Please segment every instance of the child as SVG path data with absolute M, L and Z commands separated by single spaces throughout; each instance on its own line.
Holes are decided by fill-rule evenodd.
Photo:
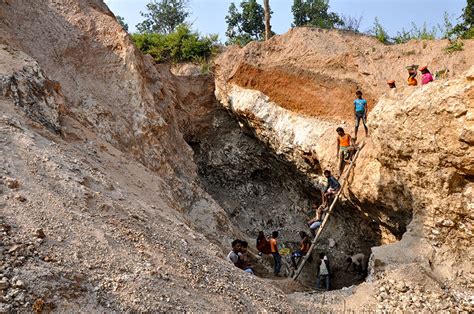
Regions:
M 323 207 L 327 207 L 329 205 L 328 202 L 329 197 L 333 195 L 337 194 L 341 187 L 340 183 L 334 178 L 329 170 L 325 170 L 323 175 L 327 178 L 328 184 L 323 192 L 322 197 L 323 195 Z
M 271 251 L 270 244 L 266 237 L 265 236 L 263 231 L 259 231 L 258 238 L 257 236 L 256 243 L 256 247 L 259 252 L 259 255 L 266 254 L 271 254 Z
M 248 242 L 246 241 L 241 241 L 240 252 L 241 253 L 237 264 L 235 265 L 239 268 L 243 270 L 247 273 L 254 274 L 254 272 L 251 263 L 250 258 L 248 255 Z
M 425 85 L 433 81 L 433 78 L 430 72 L 427 68 L 427 66 L 422 66 L 418 69 L 421 71 L 422 75 L 422 85 Z
M 328 292 L 330 289 L 330 276 L 331 272 L 330 270 L 329 261 L 327 257 L 324 253 L 320 253 L 319 256 L 320 261 L 319 262 L 318 272 L 317 279 L 317 287 L 319 290 L 321 282 L 324 281 L 325 285 L 325 288 Z
M 355 139 L 357 139 L 357 135 L 360 122 L 361 119 L 363 122 L 366 138 L 368 135 L 368 129 L 366 124 L 367 120 L 367 112 L 368 114 L 367 102 L 366 100 L 362 98 L 362 93 L 359 89 L 356 93 L 357 99 L 354 100 L 354 112 L 356 124 L 355 127 Z
M 345 133 L 343 128 L 339 127 L 336 130 L 338 135 L 337 142 L 337 156 L 340 160 L 339 161 L 339 176 L 341 176 L 344 169 L 345 164 L 346 160 L 349 160 L 351 154 L 355 149 L 352 142 L 353 142 L 351 137 L 350 135 Z
M 296 270 L 297 267 L 296 258 L 300 258 L 306 255 L 309 250 L 311 245 L 311 241 L 307 233 L 303 231 L 300 231 L 299 234 L 301 238 L 300 246 L 298 250 L 292 254 L 291 258 L 293 265 Z
M 278 231 L 273 231 L 271 241 L 270 239 L 271 252 L 274 259 L 274 275 L 276 276 L 280 276 L 281 264 L 281 256 L 279 253 L 278 248 L 278 244 L 277 240 L 278 236 L 279 236 Z
M 312 236 L 315 237 L 316 235 L 316 230 L 321 226 L 323 219 L 323 215 L 324 205 L 321 205 L 320 207 L 316 209 L 314 218 L 308 221 L 308 223 Z

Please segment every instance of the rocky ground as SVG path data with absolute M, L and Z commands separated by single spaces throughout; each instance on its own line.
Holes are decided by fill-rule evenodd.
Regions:
M 472 236 L 472 74 L 462 74 L 471 63 L 472 41 L 465 42 L 465 51 L 452 56 L 442 53 L 443 42 L 418 42 L 395 47 L 382 46 L 369 37 L 310 29 L 295 29 L 264 44 L 252 43 L 243 49 L 231 48 L 216 61 L 216 76 L 202 75 L 191 66 L 172 73 L 168 65 L 157 65 L 137 51 L 102 1 L 61 0 L 38 2 L 0 0 L 0 312 L 236 311 L 247 312 L 367 310 L 382 311 L 473 311 L 472 254 L 469 249 Z M 237 237 L 252 241 L 256 230 L 281 228 L 285 244 L 296 242 L 296 232 L 303 228 L 309 204 L 320 201 L 316 191 L 321 169 L 333 166 L 333 136 L 327 131 L 340 124 L 350 126 L 344 105 L 356 87 L 365 88 L 371 103 L 378 101 L 369 118 L 373 131 L 333 217 L 316 250 L 328 252 L 336 272 L 333 284 L 341 290 L 324 293 L 314 290 L 314 264 L 306 269 L 301 282 L 269 276 L 272 259 L 254 257 L 260 276 L 248 276 L 224 260 L 231 240 Z M 384 77 L 404 77 L 394 70 L 381 72 L 383 61 L 404 64 L 422 56 L 433 59 L 436 67 L 449 66 L 451 78 L 417 90 L 400 89 L 381 98 Z M 359 285 L 354 273 L 342 271 L 343 258 L 351 251 L 372 253 L 369 281 Z M 332 106 L 316 106 L 333 99 Z M 298 108 L 295 95 L 302 98 Z M 438 147 L 433 149 L 433 133 Z

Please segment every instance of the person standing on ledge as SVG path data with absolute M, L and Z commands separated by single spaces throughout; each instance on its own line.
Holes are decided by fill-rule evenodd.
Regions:
M 367 120 L 367 112 L 368 114 L 367 102 L 366 100 L 362 98 L 362 93 L 359 89 L 356 93 L 357 99 L 354 100 L 354 112 L 356 124 L 355 127 L 355 140 L 357 140 L 357 135 L 360 122 L 361 119 L 363 122 L 366 138 L 368 135 L 368 128 L 366 124 Z

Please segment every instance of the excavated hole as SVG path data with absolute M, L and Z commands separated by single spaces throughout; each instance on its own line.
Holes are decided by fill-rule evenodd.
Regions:
M 273 260 L 271 256 L 257 257 L 255 246 L 255 239 L 259 230 L 263 230 L 267 236 L 274 230 L 279 230 L 281 242 L 295 250 L 300 240 L 298 233 L 301 229 L 309 233 L 306 221 L 315 214 L 309 211 L 313 202 L 320 205 L 320 192 L 309 183 L 306 176 L 297 171 L 294 167 L 277 156 L 253 136 L 252 132 L 220 106 L 214 98 L 212 103 L 200 104 L 205 110 L 200 112 L 199 117 L 186 126 L 185 139 L 192 148 L 202 187 L 213 197 L 228 214 L 231 220 L 247 237 L 257 276 L 273 279 L 272 268 Z M 315 261 L 319 252 L 326 252 L 330 259 L 333 272 L 332 289 L 338 289 L 362 282 L 355 273 L 345 271 L 347 255 L 361 252 L 369 256 L 371 251 L 371 247 L 380 245 L 386 242 L 386 234 L 395 231 L 382 225 L 378 220 L 370 218 L 358 205 L 351 202 L 340 202 L 335 208 L 329 221 L 313 254 Z M 316 274 L 316 263 L 312 262 L 306 266 L 299 279 L 302 284 L 285 290 L 288 292 L 315 288 Z M 278 279 L 273 282 L 281 288 L 283 283 Z M 283 271 L 288 273 L 290 269 L 283 267 Z M 320 168 L 315 165 L 315 169 L 320 172 Z
M 211 127 L 202 133 L 187 137 L 188 142 L 195 152 L 195 160 L 198 166 L 201 183 L 204 188 L 220 205 L 228 214 L 234 224 L 247 235 L 249 243 L 253 248 L 258 231 L 262 230 L 268 235 L 274 230 L 279 230 L 281 242 L 295 249 L 299 240 L 298 231 L 303 230 L 309 232 L 306 222 L 313 212 L 307 213 L 313 202 L 320 203 L 320 195 L 299 172 L 293 167 L 276 156 L 250 134 L 242 130 L 235 119 L 224 110 L 215 110 Z M 370 255 L 370 247 L 380 244 L 380 229 L 357 210 L 342 204 L 336 208 L 323 234 L 315 253 L 326 252 L 331 259 L 334 273 L 333 288 L 340 288 L 359 283 L 355 274 L 344 272 L 344 257 L 351 252 L 362 252 Z M 259 259 L 254 256 L 256 269 L 259 276 L 271 277 L 272 258 L 269 256 Z M 314 262 L 307 265 L 301 276 L 301 282 L 310 287 L 314 287 L 316 270 Z M 335 245 L 330 247 L 330 242 Z

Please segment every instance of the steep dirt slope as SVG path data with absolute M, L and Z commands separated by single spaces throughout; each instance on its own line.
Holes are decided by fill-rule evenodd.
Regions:
M 184 139 L 179 129 L 175 108 L 181 100 L 177 98 L 173 77 L 168 69 L 155 67 L 150 57 L 143 56 L 132 44 L 128 35 L 116 21 L 112 13 L 102 1 L 43 1 L 31 3 L 27 1 L 1 1 L 3 17 L 0 21 L 0 42 L 29 54 L 46 73 L 65 102 L 64 110 L 87 128 L 118 149 L 129 154 L 148 168 L 159 173 L 175 193 L 175 209 L 183 213 L 191 211 L 196 215 L 209 216 L 208 222 L 214 226 L 219 223 L 229 230 L 233 229 L 227 219 L 216 220 L 215 215 L 225 217 L 224 212 L 213 200 L 194 183 L 196 179 L 196 167 L 192 157 L 193 152 Z M 215 228 L 202 228 L 214 241 L 224 241 Z M 69 131 L 66 127 L 62 132 L 67 136 Z M 22 24 L 21 29 L 16 26 Z
M 291 310 L 290 304 L 281 290 L 273 287 L 264 280 L 246 275 L 224 260 L 223 250 L 237 233 L 224 211 L 195 181 L 197 176 L 191 148 L 184 141 L 174 109 L 180 103 L 170 71 L 155 66 L 138 53 L 102 1 L 2 1 L 0 5 L 0 56 L 0 210 L 0 311 L 85 311 L 89 312 L 128 311 L 210 311 Z
M 170 91 L 170 77 L 166 71 L 159 72 L 154 67 L 151 61 L 144 57 L 133 46 L 128 35 L 115 21 L 115 17 L 102 1 L 1 1 L 3 17 L 0 21 L 0 42 L 23 51 L 35 59 L 52 80 L 60 82 L 62 93 L 66 98 L 68 103 L 67 109 L 81 122 L 117 148 L 128 151 L 148 167 L 158 171 L 171 180 L 177 178 L 192 180 L 195 168 L 191 158 L 191 151 L 184 141 L 176 126 L 174 112 L 175 96 Z

